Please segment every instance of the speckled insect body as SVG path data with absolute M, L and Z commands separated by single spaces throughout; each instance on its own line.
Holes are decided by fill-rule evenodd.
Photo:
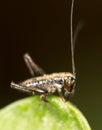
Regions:
M 34 78 L 28 79 L 18 84 L 11 82 L 11 87 L 20 91 L 27 93 L 31 95 L 40 94 L 40 96 L 42 100 L 46 100 L 46 96 L 56 94 L 54 95 L 58 95 L 64 100 L 68 100 L 70 96 L 74 93 L 75 88 L 76 74 L 75 70 L 74 55 L 74 40 L 73 35 L 72 22 L 73 10 L 74 0 L 72 0 L 71 13 L 71 17 L 70 21 L 71 25 L 71 46 L 72 62 L 72 73 L 67 72 L 63 72 L 50 74 L 45 74 L 45 72 L 37 65 L 35 63 L 32 59 L 29 54 L 25 54 L 24 57 L 25 62 L 30 72 L 33 77 Z
M 19 84 L 15 84 L 14 82 L 11 83 L 11 87 L 21 91 L 24 92 L 25 92 L 31 95 L 39 94 L 41 95 L 41 99 L 45 100 L 46 96 L 53 94 L 60 95 L 60 97 L 64 100 L 68 100 L 70 96 L 74 93 L 75 79 L 75 78 L 72 73 L 68 73 L 62 72 L 64 73 L 54 73 L 49 75 L 43 74 L 45 75 L 41 76 L 35 78 L 35 77 L 24 81 Z

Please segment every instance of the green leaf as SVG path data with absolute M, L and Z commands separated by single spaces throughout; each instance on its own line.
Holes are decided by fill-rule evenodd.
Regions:
M 43 130 L 41 129 L 46 130 L 91 130 L 91 129 L 87 121 L 80 111 L 74 106 L 69 102 L 65 102 L 60 99 L 60 97 L 49 96 L 47 99 L 48 99 L 48 103 L 40 100 L 39 96 L 35 96 L 33 97 L 27 98 L 13 103 L 4 108 L 0 111 L 0 130 Z

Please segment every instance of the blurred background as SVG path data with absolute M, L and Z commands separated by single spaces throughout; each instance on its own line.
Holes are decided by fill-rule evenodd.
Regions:
M 23 58 L 24 53 L 29 52 L 32 57 L 36 63 L 42 67 L 46 72 L 46 73 L 70 71 L 71 73 L 71 63 L 70 40 L 70 14 L 71 0 L 36 0 L 10 0 L 6 1 L 1 1 L 0 4 L 0 109 L 7 105 L 17 100 L 28 96 L 28 95 L 21 93 L 10 88 L 10 82 L 12 81 L 19 82 L 31 77 L 25 65 Z M 79 34 L 76 44 L 75 51 L 75 60 L 77 72 L 77 81 L 76 92 L 71 100 L 83 113 L 86 117 L 90 124 L 93 130 L 101 130 L 102 128 L 101 124 L 102 120 L 101 112 L 102 110 L 102 0 L 75 0 L 74 11 L 74 18 L 73 25 L 74 30 L 78 22 L 82 21 L 85 24 Z

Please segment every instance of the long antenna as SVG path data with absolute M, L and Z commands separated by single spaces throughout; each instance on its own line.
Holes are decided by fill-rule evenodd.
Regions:
M 71 50 L 72 64 L 72 71 L 74 75 L 76 74 L 75 67 L 74 54 L 74 42 L 73 29 L 73 10 L 74 4 L 74 0 L 72 0 L 71 9 L 70 21 L 70 25 L 71 37 Z

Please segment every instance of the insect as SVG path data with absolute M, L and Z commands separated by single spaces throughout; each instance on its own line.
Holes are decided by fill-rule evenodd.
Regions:
M 74 59 L 74 42 L 73 31 L 72 24 L 73 12 L 74 0 L 72 0 L 71 9 L 70 21 L 71 39 L 71 46 L 72 64 L 72 73 L 66 72 L 55 73 L 49 74 L 45 74 L 45 73 L 32 59 L 29 54 L 26 53 L 24 56 L 24 59 L 27 66 L 30 72 L 33 77 L 22 82 L 18 84 L 11 82 L 11 88 L 13 88 L 29 94 L 32 95 L 39 94 L 42 100 L 46 100 L 46 96 L 50 95 L 55 94 L 59 95 L 63 100 L 68 100 L 73 93 L 74 93 L 76 81 L 76 75 Z

